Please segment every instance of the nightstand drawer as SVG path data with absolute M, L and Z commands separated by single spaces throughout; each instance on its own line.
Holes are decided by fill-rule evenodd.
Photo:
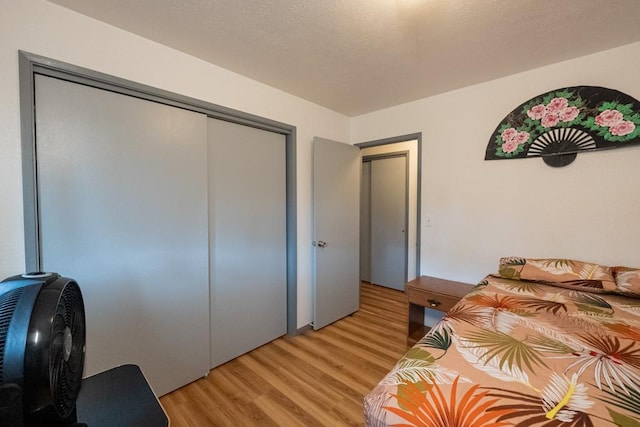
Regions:
M 418 289 L 407 286 L 406 291 L 408 298 L 411 303 L 421 305 L 425 307 L 445 312 L 449 311 L 461 298 L 456 296 L 445 295 L 422 289 Z
M 472 287 L 463 283 L 454 281 L 425 276 L 421 276 L 405 284 L 405 290 L 408 300 L 408 315 L 407 344 L 412 345 L 427 333 L 430 328 L 424 325 L 425 307 L 437 310 L 443 312 L 447 312 L 464 297 L 467 293 L 471 291 Z

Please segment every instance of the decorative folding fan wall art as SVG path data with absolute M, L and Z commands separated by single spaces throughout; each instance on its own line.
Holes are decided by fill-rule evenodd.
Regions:
M 617 90 L 594 86 L 574 86 L 551 91 L 538 96 L 518 106 L 501 121 L 493 133 L 487 146 L 485 160 L 496 160 L 535 157 L 541 157 L 547 165 L 555 167 L 566 166 L 575 160 L 578 152 L 595 150 L 610 149 L 640 144 L 640 102 L 634 98 Z

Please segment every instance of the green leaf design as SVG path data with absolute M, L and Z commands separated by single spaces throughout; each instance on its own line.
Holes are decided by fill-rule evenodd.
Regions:
M 571 354 L 575 352 L 575 350 L 564 343 L 555 339 L 548 337 L 540 335 L 536 335 L 532 336 L 528 336 L 526 339 L 536 350 L 541 351 L 548 353 L 559 354 Z
M 597 129 L 601 127 L 595 123 L 595 117 L 591 116 L 589 116 L 582 122 L 582 126 L 589 129 L 593 131 L 597 130 Z
M 556 97 L 571 98 L 574 94 L 573 92 L 567 91 L 557 91 L 556 93 Z
M 481 290 L 481 289 L 485 288 L 489 284 L 488 280 L 484 279 L 479 282 L 473 287 L 473 291 Z
M 621 427 L 640 427 L 640 422 L 630 417 L 620 413 L 616 412 L 610 408 L 606 407 L 609 413 L 613 422 L 614 422 L 616 426 Z
M 467 305 L 463 303 L 455 305 L 452 309 L 448 311 L 445 317 L 452 321 L 461 321 L 475 326 L 491 319 L 491 314 L 478 308 L 474 305 Z
M 562 122 L 558 123 L 557 127 L 571 127 L 579 125 L 581 125 L 584 114 L 579 114 L 573 121 L 567 122 Z
M 519 303 L 525 307 L 533 309 L 537 312 L 538 311 L 544 311 L 555 314 L 558 314 L 559 311 L 567 312 L 567 308 L 565 304 L 560 302 L 553 301 L 547 300 L 542 300 L 535 298 L 519 298 Z
M 419 375 L 425 375 L 429 378 L 433 377 L 433 372 L 436 368 L 435 359 L 430 353 L 417 347 L 412 347 L 398 363 L 390 375 L 384 378 L 382 383 L 387 384 L 398 384 L 410 382 L 418 382 L 420 379 Z
M 598 109 L 598 111 L 602 112 L 606 110 L 611 110 L 616 109 L 617 103 L 615 102 L 603 102 L 601 106 Z
M 450 332 L 446 327 L 441 330 L 439 330 L 430 334 L 428 334 L 419 341 L 418 345 L 434 348 L 446 351 L 450 347 L 452 342 Z
M 616 392 L 606 389 L 602 390 L 610 397 L 601 399 L 600 400 L 631 412 L 637 415 L 640 415 L 640 391 L 637 384 L 633 384 L 637 387 L 629 388 L 629 394 L 616 391 Z
M 435 357 L 427 351 L 423 350 L 419 348 L 413 347 L 405 354 L 404 359 L 416 359 L 424 361 L 429 364 L 435 363 Z
M 533 365 L 547 367 L 537 351 L 532 347 L 523 342 L 504 333 L 485 330 L 481 330 L 465 338 L 469 341 L 477 345 L 476 346 L 488 350 L 483 354 L 483 359 L 486 363 L 495 357 L 500 358 L 499 367 L 501 368 L 506 364 L 509 369 L 516 367 L 522 369 L 523 364 L 527 366 L 530 371 L 535 371 Z
M 497 358 L 486 360 L 485 355 L 485 347 L 477 346 L 474 343 L 463 338 L 461 338 L 453 341 L 456 348 L 460 354 L 470 365 L 492 377 L 498 380 L 508 382 L 517 382 L 535 389 L 530 383 L 528 375 L 523 370 L 518 367 L 508 368 L 499 366 L 501 360 Z
M 451 384 L 459 374 L 452 370 L 435 364 L 435 358 L 427 351 L 414 346 L 398 363 L 390 374 L 385 377 L 380 383 L 384 385 L 397 385 L 405 383 L 420 383 L 424 382 L 428 383 Z M 465 378 L 460 379 L 464 382 L 470 382 Z
M 579 310 L 589 314 L 594 315 L 606 317 L 611 317 L 613 314 L 613 310 L 610 311 L 606 310 L 599 309 L 590 305 L 578 303 L 576 303 L 576 306 Z
M 626 141 L 629 140 L 636 138 L 640 132 L 640 127 L 636 127 L 633 132 L 622 137 L 621 138 Z
M 510 123 L 505 123 L 499 128 L 498 133 L 501 134 L 507 129 L 513 127 Z M 500 135 L 497 137 L 500 138 Z
M 592 293 L 582 292 L 579 291 L 569 292 L 569 297 L 576 303 L 586 304 L 603 309 L 613 311 L 613 307 L 604 299 Z
M 573 260 L 567 259 L 551 259 L 545 263 L 547 264 L 545 265 L 552 265 L 557 268 L 562 267 L 569 267 L 574 265 L 575 264 Z
M 507 267 L 503 267 L 499 269 L 499 273 L 501 277 L 503 277 L 513 279 L 519 279 L 520 277 L 520 273 L 517 269 Z
M 519 281 L 515 281 L 508 283 L 504 283 L 504 287 L 509 290 L 521 293 L 534 293 L 540 289 L 540 287 L 538 283 L 527 281 L 521 281 L 517 280 Z
M 518 265 L 522 266 L 526 264 L 526 258 L 512 257 L 510 258 L 503 258 L 503 264 L 506 265 Z
M 617 110 L 625 116 L 633 114 L 633 104 L 631 103 L 629 104 L 620 104 L 617 106 Z

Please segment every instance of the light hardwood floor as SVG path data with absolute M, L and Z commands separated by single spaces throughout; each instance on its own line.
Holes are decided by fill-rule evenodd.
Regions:
M 365 283 L 361 283 L 361 307 L 359 311 L 318 331 L 309 331 L 294 337 L 282 337 L 212 370 L 208 376 L 162 397 L 161 402 L 170 418 L 172 427 L 237 426 L 363 426 L 363 398 L 394 365 L 406 350 L 407 302 L 405 293 Z

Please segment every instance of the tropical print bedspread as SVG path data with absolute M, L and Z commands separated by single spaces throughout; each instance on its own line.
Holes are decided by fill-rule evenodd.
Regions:
M 640 300 L 620 295 L 590 293 L 531 282 L 488 276 L 474 290 L 450 311 L 428 334 L 406 353 L 394 368 L 365 399 L 365 419 L 368 426 L 513 426 L 640 426 Z

